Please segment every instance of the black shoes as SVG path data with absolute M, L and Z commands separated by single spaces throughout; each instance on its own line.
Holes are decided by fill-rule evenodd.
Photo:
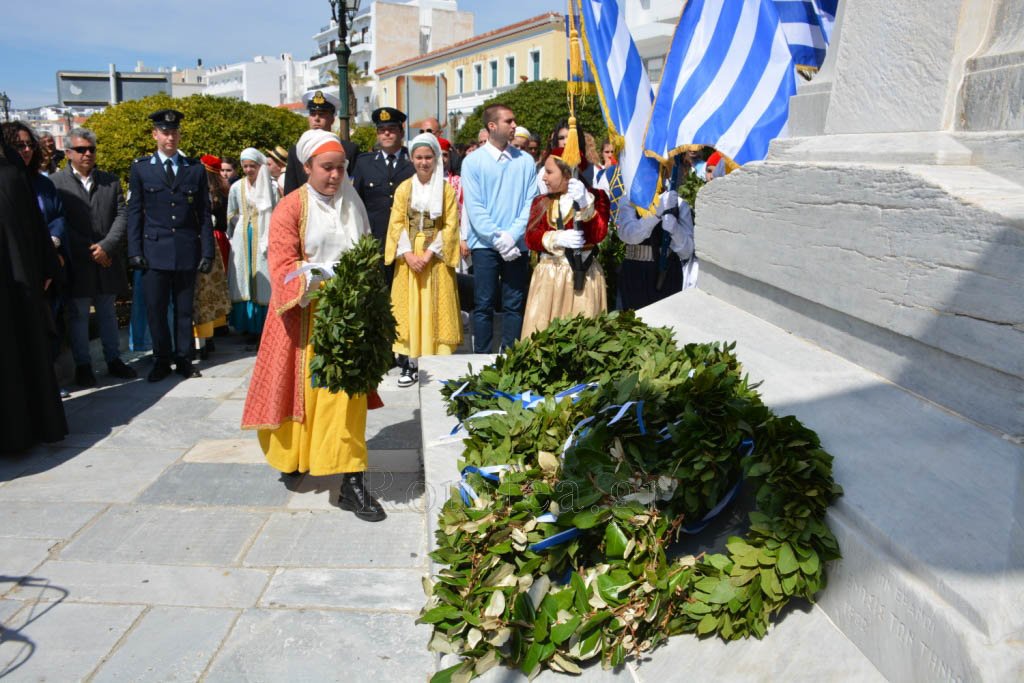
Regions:
M 418 382 L 418 368 L 415 360 L 405 355 L 398 355 L 398 366 L 402 369 L 397 382 L 398 386 L 402 388 L 406 388 L 412 386 Z
M 91 388 L 97 386 L 97 380 L 90 365 L 87 364 L 83 365 L 77 365 L 75 372 L 75 385 L 85 388 Z
M 386 513 L 377 500 L 372 497 L 365 487 L 363 471 L 356 473 L 347 473 L 343 475 L 340 493 L 339 507 L 344 510 L 352 511 L 359 519 L 372 522 L 381 521 L 386 518 Z
M 169 376 L 172 372 L 170 364 L 162 361 L 157 361 L 147 376 L 147 380 L 150 382 L 157 382 L 162 380 Z
M 136 370 L 128 366 L 121 359 L 115 359 L 107 363 L 107 371 L 110 376 L 121 379 L 135 379 L 138 375 Z
M 404 388 L 412 386 L 417 383 L 418 379 L 417 369 L 407 365 L 402 368 L 400 375 L 397 381 L 398 386 Z
M 211 337 L 206 339 L 204 344 L 199 350 L 199 358 L 202 360 L 207 360 L 211 354 L 216 350 L 214 339 Z
M 197 378 L 202 376 L 199 370 L 193 367 L 190 360 L 184 359 L 179 359 L 176 363 L 175 372 L 184 378 Z

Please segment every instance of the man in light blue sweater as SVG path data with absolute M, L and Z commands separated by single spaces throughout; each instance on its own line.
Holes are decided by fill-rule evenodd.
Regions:
M 500 281 L 503 312 L 502 337 L 499 352 L 517 341 L 521 332 L 525 303 L 529 285 L 529 259 L 524 237 L 532 199 L 537 193 L 534 160 L 530 155 L 510 145 L 516 126 L 515 113 L 505 105 L 494 104 L 484 109 L 483 120 L 488 132 L 488 142 L 466 157 L 462 165 L 462 186 L 466 211 L 469 220 L 468 245 L 471 250 L 474 272 L 474 353 L 490 353 L 493 334 L 493 319 Z

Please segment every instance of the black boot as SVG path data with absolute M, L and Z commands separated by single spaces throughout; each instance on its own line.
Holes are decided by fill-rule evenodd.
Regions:
M 386 513 L 377 500 L 372 497 L 365 487 L 363 472 L 347 473 L 343 475 L 340 493 L 339 508 L 351 511 L 360 519 L 373 522 L 380 521 L 386 518 Z

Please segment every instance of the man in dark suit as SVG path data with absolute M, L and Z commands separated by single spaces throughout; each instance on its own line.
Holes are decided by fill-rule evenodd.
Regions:
M 331 131 L 336 118 L 337 105 L 341 102 L 334 96 L 319 90 L 306 92 L 302 98 L 308 113 L 309 129 Z M 285 173 L 284 194 L 286 195 L 305 184 L 308 178 L 303 165 L 299 160 L 294 143 L 288 151 L 288 160 Z M 348 167 L 350 172 L 353 163 L 359 152 L 358 145 L 343 139 L 342 145 L 349 163 Z
M 176 371 L 185 378 L 201 376 L 191 365 L 193 303 L 196 271 L 207 273 L 211 270 L 215 251 L 206 174 L 202 164 L 179 153 L 180 124 L 185 115 L 175 110 L 163 109 L 150 115 L 153 125 L 152 135 L 157 144 L 157 153 L 135 160 L 131 168 L 129 183 L 128 216 L 128 254 L 130 266 L 144 271 L 143 284 L 148 321 L 153 341 L 154 365 L 148 377 L 151 382 L 162 380 L 171 373 L 172 347 L 167 315 L 170 296 L 174 297 L 175 357 Z
M 382 249 L 386 239 L 394 191 L 401 182 L 414 175 L 415 171 L 404 144 L 404 123 L 407 116 L 402 112 L 389 106 L 373 110 L 371 117 L 377 129 L 378 150 L 374 152 L 361 154 L 356 160 L 350 173 L 356 190 L 365 205 L 370 222 L 372 234 L 380 241 Z M 388 268 L 388 283 L 392 277 Z
M 94 306 L 108 374 L 121 379 L 133 379 L 138 375 L 120 359 L 119 337 L 115 308 L 116 296 L 128 294 L 124 256 L 127 228 L 127 212 L 118 176 L 95 168 L 97 151 L 96 136 L 89 129 L 75 128 L 67 135 L 65 147 L 69 164 L 51 177 L 63 200 L 72 271 L 70 287 L 70 332 L 72 353 L 76 364 L 75 383 L 83 387 L 92 387 L 97 383 L 91 364 L 88 335 L 90 307 Z

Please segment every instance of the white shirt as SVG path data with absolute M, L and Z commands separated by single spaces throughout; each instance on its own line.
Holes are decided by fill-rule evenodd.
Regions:
M 91 191 L 93 184 L 93 180 L 91 173 L 87 176 L 81 175 L 72 165 L 71 169 L 73 176 L 82 184 L 85 189 L 87 193 L 91 193 Z
M 504 163 L 510 161 L 512 156 L 508 146 L 503 150 L 498 149 L 490 140 L 481 148 L 486 150 L 491 157 L 499 163 Z

